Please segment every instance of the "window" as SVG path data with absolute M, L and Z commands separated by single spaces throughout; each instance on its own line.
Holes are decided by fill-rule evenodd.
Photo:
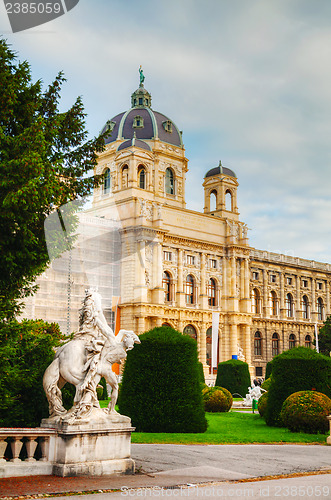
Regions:
M 171 300 L 171 278 L 169 273 L 165 271 L 163 274 L 163 280 L 162 280 L 164 291 L 164 298 L 165 302 L 170 302 Z
M 256 367 L 255 369 L 255 373 L 256 377 L 262 377 L 263 372 L 263 368 L 261 367 Z
M 261 311 L 261 303 L 260 294 L 259 290 L 255 288 L 255 289 L 252 290 L 252 310 L 253 314 L 259 314 Z
M 309 317 L 309 303 L 308 298 L 305 294 L 302 298 L 302 315 L 303 319 L 308 319 Z
M 143 105 L 143 98 L 139 98 L 138 103 L 139 101 L 139 105 Z
M 192 325 L 186 325 L 183 331 L 184 334 L 188 335 L 192 338 L 196 340 L 197 340 L 197 333 L 195 327 Z
M 306 335 L 305 338 L 305 347 L 310 348 L 311 348 L 312 342 L 311 337 L 310 335 Z
M 319 321 L 323 321 L 323 317 L 324 315 L 323 313 L 324 307 L 322 298 L 318 298 L 317 301 L 317 307 L 318 319 Z
M 258 331 L 257 331 L 254 336 L 254 352 L 255 356 L 261 356 L 262 354 L 262 344 L 261 333 Z
M 195 263 L 195 257 L 191 255 L 187 255 L 187 264 L 190 265 L 194 265 Z
M 212 190 L 210 194 L 210 211 L 213 211 L 217 209 L 217 192 L 216 190 Z
M 135 128 L 143 128 L 144 126 L 144 119 L 140 116 L 138 115 L 134 117 L 133 123 L 132 127 Z
M 275 283 L 276 281 L 276 275 L 272 274 L 270 276 L 270 281 L 271 283 Z
M 272 355 L 273 357 L 279 354 L 279 335 L 276 333 L 275 332 L 272 336 Z
M 111 182 L 110 169 L 108 168 L 104 171 L 104 175 L 103 192 L 104 194 L 108 194 L 110 192 Z
M 164 251 L 163 253 L 164 257 L 164 260 L 167 261 L 171 261 L 172 259 L 172 252 L 168 251 Z
M 269 301 L 270 299 L 270 312 L 272 316 L 277 316 L 278 314 L 278 300 L 277 295 L 275 291 L 271 291 L 270 294 Z
M 166 322 L 161 324 L 163 325 L 162 326 L 168 327 L 172 328 L 170 324 Z
M 194 304 L 194 294 L 195 284 L 194 279 L 192 275 L 188 275 L 186 279 L 186 303 L 189 304 Z
M 140 165 L 138 168 L 138 182 L 139 188 L 144 189 L 146 189 L 146 171 L 144 167 Z
M 167 168 L 165 174 L 165 190 L 166 194 L 170 194 L 173 195 L 174 193 L 174 174 L 172 170 L 173 169 Z
M 317 284 L 317 288 L 318 290 L 322 290 L 323 288 L 323 283 L 322 282 L 318 282 Z
M 292 285 L 292 277 L 287 277 L 286 280 L 286 284 L 288 285 Z
M 293 316 L 293 298 L 291 294 L 289 292 L 286 296 L 286 313 L 288 318 L 292 318 Z
M 210 278 L 208 282 L 208 291 L 207 289 L 208 297 L 208 302 L 209 306 L 215 306 L 216 304 L 216 283 L 214 279 L 212 278 Z
M 210 264 L 210 268 L 215 269 L 217 268 L 217 261 L 214 259 L 210 259 L 209 264 Z
M 106 131 L 110 133 L 111 135 L 111 133 L 114 129 L 116 124 L 114 121 L 108 120 L 106 123 Z
M 225 209 L 228 211 L 232 211 L 232 194 L 230 190 L 226 190 L 225 195 Z
M 253 280 L 258 280 L 259 278 L 259 272 L 255 271 L 253 273 Z
M 172 131 L 172 122 L 169 120 L 167 120 L 162 123 L 162 124 L 165 131 L 171 133 Z
M 291 349 L 295 347 L 296 343 L 296 338 L 294 334 L 290 334 L 289 337 L 289 349 Z
M 308 286 L 308 280 L 303 280 L 302 282 L 302 286 L 305 288 L 309 287 Z
M 127 188 L 128 186 L 128 167 L 126 164 L 122 169 L 122 177 L 121 181 L 122 185 L 122 188 Z

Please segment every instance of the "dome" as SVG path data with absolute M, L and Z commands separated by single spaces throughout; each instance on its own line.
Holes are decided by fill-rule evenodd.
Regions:
M 132 140 L 135 136 L 137 140 L 143 141 L 148 140 L 158 139 L 166 143 L 179 147 L 183 147 L 181 134 L 174 122 L 165 115 L 159 112 L 155 111 L 151 108 L 151 96 L 141 83 L 138 89 L 131 95 L 131 109 L 117 115 L 108 121 L 102 129 L 102 133 L 109 131 L 109 135 L 105 137 L 105 145 L 120 140 Z
M 220 160 L 218 168 L 217 166 L 211 169 L 206 173 L 205 178 L 215 176 L 221 174 L 236 178 L 236 174 L 230 169 L 222 166 L 221 162 Z

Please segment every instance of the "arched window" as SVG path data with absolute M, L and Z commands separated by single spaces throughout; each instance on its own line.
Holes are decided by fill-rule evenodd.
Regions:
M 174 174 L 172 169 L 171 168 L 167 168 L 165 174 L 165 190 L 166 194 L 170 194 L 173 195 L 175 194 L 174 183 Z
M 310 335 L 306 335 L 305 338 L 305 347 L 310 348 L 311 348 L 312 342 L 311 337 Z
M 121 183 L 122 189 L 127 188 L 128 186 L 128 167 L 126 164 L 122 169 L 122 176 Z
M 206 332 L 206 364 L 210 366 L 211 366 L 211 358 L 212 340 L 212 327 L 209 327 Z
M 293 298 L 291 294 L 289 292 L 286 296 L 286 314 L 288 318 L 294 317 L 293 316 Z
M 161 324 L 163 325 L 162 326 L 168 327 L 172 328 L 172 327 L 169 323 L 165 322 Z
M 139 165 L 138 170 L 138 184 L 139 188 L 144 189 L 146 189 L 146 171 L 144 167 L 145 166 Z
M 279 354 L 279 335 L 276 333 L 275 332 L 272 336 L 272 355 L 273 357 Z
M 317 300 L 317 305 L 318 319 L 319 321 L 323 321 L 324 311 L 324 307 L 322 298 L 319 297 Z
M 261 333 L 258 331 L 256 331 L 254 337 L 254 352 L 255 356 L 261 356 L 262 354 L 262 342 Z
M 194 279 L 192 275 L 188 275 L 186 279 L 186 303 L 189 304 L 194 304 L 194 296 L 195 284 Z
M 210 278 L 208 282 L 208 291 L 207 289 L 208 297 L 208 302 L 209 306 L 215 306 L 216 304 L 216 283 L 214 279 L 212 278 Z
M 255 288 L 252 290 L 252 310 L 253 314 L 259 314 L 261 311 L 261 301 L 259 289 Z
M 104 172 L 104 178 L 103 189 L 103 193 L 106 194 L 110 192 L 111 183 L 110 170 L 108 167 Z
M 171 293 L 171 278 L 169 273 L 165 271 L 163 274 L 163 280 L 162 280 L 164 291 L 164 298 L 165 302 L 169 302 L 172 300 Z
M 232 192 L 230 190 L 226 190 L 225 195 L 225 207 L 227 211 L 232 211 Z
M 289 337 L 289 349 L 291 349 L 295 347 L 296 345 L 296 338 L 294 334 L 290 334 Z
M 217 206 L 217 192 L 216 190 L 212 190 L 210 194 L 210 211 L 212 211 L 216 210 Z
M 309 317 L 309 303 L 308 298 L 305 294 L 302 298 L 302 315 L 303 319 L 308 319 Z
M 183 333 L 188 335 L 192 338 L 196 340 L 197 340 L 197 334 L 196 330 L 194 326 L 189 324 L 190 325 L 185 326 Z
M 270 312 L 272 316 L 277 316 L 278 314 L 278 300 L 277 295 L 275 291 L 271 291 L 270 294 L 269 298 L 270 302 Z

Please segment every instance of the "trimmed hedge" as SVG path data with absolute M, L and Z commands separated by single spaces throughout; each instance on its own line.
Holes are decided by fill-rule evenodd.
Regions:
M 179 332 L 169 327 L 157 327 L 139 336 L 142 344 L 136 344 L 133 350 L 129 351 L 124 370 L 121 390 L 118 403 L 120 413 L 131 417 L 133 426 L 139 431 L 148 432 L 204 432 L 207 428 L 200 383 L 196 341 L 190 337 Z
M 251 385 L 251 381 L 249 371 L 248 364 L 242 361 L 232 359 L 218 364 L 217 376 L 215 385 L 228 389 L 232 395 L 237 394 L 244 398 L 248 391 L 248 389 Z
M 266 379 L 270 378 L 272 371 L 272 361 L 269 361 L 266 366 L 265 379 Z
M 269 390 L 271 383 L 271 378 L 266 379 L 261 385 L 261 388 L 267 391 Z
M 320 354 L 314 350 L 303 347 L 298 347 L 284 352 L 273 359 L 271 384 L 268 393 L 268 404 L 265 416 L 267 424 L 273 426 L 282 426 L 282 421 L 280 415 L 283 403 L 290 395 L 296 392 L 304 390 L 315 390 L 331 397 L 331 358 Z
M 203 365 L 201 362 L 198 362 L 199 374 L 199 379 L 201 383 L 205 384 L 205 378 L 204 374 Z
M 284 425 L 294 432 L 321 433 L 326 433 L 329 428 L 329 423 L 327 417 L 331 412 L 331 399 L 324 394 L 314 391 L 300 391 L 290 395 L 283 404 L 281 414 L 281 418 Z
M 232 406 L 233 398 L 231 394 L 227 389 L 220 387 L 214 386 L 216 387 L 211 387 L 207 390 L 203 392 L 204 405 L 207 412 L 228 412 Z
M 268 392 L 265 393 L 264 392 L 258 400 L 258 410 L 261 417 L 264 417 L 266 410 L 266 409 L 268 402 Z

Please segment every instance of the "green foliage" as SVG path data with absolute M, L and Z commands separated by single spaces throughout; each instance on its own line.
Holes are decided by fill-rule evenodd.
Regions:
M 261 397 L 258 400 L 258 410 L 261 417 L 264 417 L 266 410 L 268 399 L 268 393 L 266 392 L 267 393 L 263 393 Z
M 141 344 L 137 344 L 128 354 L 123 375 L 122 386 L 118 403 L 120 413 L 130 416 L 133 424 L 139 431 L 148 432 L 204 432 L 207 427 L 207 423 L 204 412 L 200 383 L 196 341 L 187 335 L 183 335 L 170 327 L 158 327 L 140 335 Z
M 328 431 L 329 427 L 327 416 L 331 414 L 331 399 L 324 394 L 314 391 L 300 391 L 292 394 L 284 401 L 281 412 L 281 419 L 284 425 L 294 432 L 318 433 L 319 432 L 324 433 Z
M 108 398 L 107 384 L 105 379 L 106 378 L 102 377 L 99 383 L 101 385 L 103 389 L 102 394 L 100 399 L 105 400 Z
M 293 393 L 304 390 L 316 390 L 331 397 L 331 358 L 319 354 L 314 350 L 303 347 L 297 347 L 284 352 L 273 359 L 273 365 L 271 382 L 268 394 L 268 404 L 265 416 L 268 425 L 276 426 L 282 425 L 280 414 L 283 402 Z
M 272 361 L 269 361 L 266 366 L 266 368 L 265 379 L 266 379 L 270 378 L 272 371 Z
M 205 383 L 205 378 L 204 374 L 203 365 L 201 362 L 198 362 L 199 374 L 199 379 L 201 383 Z
M 211 387 L 203 393 L 203 397 L 205 409 L 208 412 L 226 412 L 230 410 L 232 405 L 233 399 L 231 393 L 227 389 L 220 387 L 214 386 L 216 387 Z
M 320 353 L 326 355 L 326 356 L 330 356 L 331 348 L 331 316 L 328 316 L 323 326 L 319 330 L 318 337 L 319 345 L 319 349 Z M 316 345 L 316 339 L 314 339 L 313 344 Z
M 86 142 L 88 132 L 85 127 L 85 114 L 80 96 L 66 113 L 59 110 L 60 92 L 65 79 L 61 72 L 44 91 L 41 80 L 33 82 L 28 62 L 17 62 L 16 56 L 4 40 L 0 39 L 0 169 L 1 173 L 0 190 L 0 319 L 11 319 L 19 312 L 22 299 L 33 292 L 36 288 L 34 284 L 35 279 L 46 267 L 49 261 L 45 240 L 44 221 L 51 212 L 72 200 L 80 200 L 91 192 L 93 186 L 101 180 L 100 176 L 94 177 L 89 174 L 97 162 L 97 153 L 104 149 L 104 136 Z M 66 215 L 66 226 L 68 237 L 64 239 L 62 230 L 52 235 L 57 256 L 66 250 L 73 240 L 72 236 L 77 220 L 75 213 L 80 205 L 71 205 L 70 211 Z
M 96 390 L 98 400 L 102 400 L 104 399 L 103 397 L 103 393 L 104 389 L 102 385 L 97 385 Z
M 43 374 L 48 365 L 52 362 L 54 355 L 53 347 L 59 345 L 62 338 L 58 325 L 45 323 L 41 320 L 24 320 L 20 323 L 13 319 L 12 321 L 0 324 L 0 357 L 1 361 L 0 380 L 0 426 L 9 427 L 32 427 L 39 426 L 42 418 L 48 416 L 48 405 L 42 384 Z
M 271 383 L 271 377 L 270 377 L 264 381 L 261 385 L 261 388 L 267 391 L 269 390 Z
M 227 361 L 219 363 L 217 372 L 216 385 L 228 389 L 232 395 L 237 394 L 244 397 L 248 390 L 251 384 L 250 376 L 248 366 L 248 364 L 242 361 L 232 359 Z

